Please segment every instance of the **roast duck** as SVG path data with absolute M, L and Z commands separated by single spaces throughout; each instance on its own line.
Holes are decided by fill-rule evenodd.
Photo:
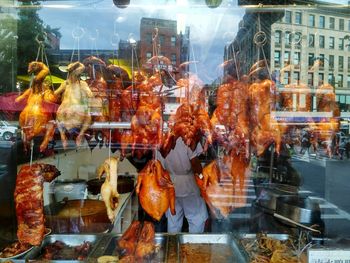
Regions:
M 47 164 L 39 164 L 26 165 L 22 166 L 18 174 L 17 173 L 16 185 L 14 195 L 18 227 L 17 234 L 18 240 L 22 243 L 29 244 L 35 246 L 39 246 L 44 238 L 45 231 L 43 205 L 43 182 L 50 182 L 60 175 L 60 173 L 55 166 Z
M 118 202 L 119 193 L 117 192 L 118 166 L 119 158 L 114 157 L 110 157 L 103 162 L 100 166 L 97 171 L 98 176 L 99 180 L 103 174 L 106 174 L 106 178 L 104 182 L 101 187 L 101 195 L 106 207 L 109 220 L 113 223 L 115 219 L 116 214 L 116 210 L 118 206 Z
M 23 139 L 26 151 L 28 148 L 28 144 L 35 136 L 44 135 L 44 138 L 40 146 L 40 151 L 44 151 L 46 149 L 49 142 L 53 138 L 55 127 L 52 112 L 54 112 L 53 106 L 56 101 L 56 98 L 51 88 L 44 82 L 45 78 L 49 73 L 49 69 L 44 63 L 35 61 L 28 64 L 28 73 L 32 75 L 31 85 L 23 94 L 16 98 L 16 102 L 19 102 L 25 99 L 27 99 L 26 105 L 19 117 L 19 124 L 23 131 L 24 135 Z
M 232 164 L 236 162 L 241 165 L 243 163 L 236 160 L 233 160 L 231 156 L 224 156 L 224 158 L 215 160 L 204 167 L 202 172 L 203 178 L 195 177 L 199 189 L 203 198 L 206 202 L 213 216 L 217 218 L 226 217 L 236 208 L 245 206 L 246 202 L 246 187 L 245 183 L 246 165 L 243 165 L 243 171 L 238 169 L 232 169 Z
M 86 81 L 93 95 L 93 96 L 89 101 L 90 112 L 93 122 L 109 122 L 109 104 L 108 87 L 104 75 L 106 68 L 105 62 L 95 56 L 91 56 L 84 59 L 83 63 L 85 67 L 89 77 Z M 95 131 L 95 137 L 101 148 L 105 141 L 109 141 L 109 130 L 105 130 L 99 131 Z M 100 135 L 102 132 L 102 136 Z
M 153 223 L 145 221 L 143 223 L 139 221 L 133 221 L 132 223 L 122 236 L 117 242 L 117 248 L 122 256 L 119 262 L 132 263 L 150 262 L 156 251 L 155 236 L 155 231 Z
M 169 173 L 162 167 L 161 163 L 157 160 L 150 160 L 147 164 L 140 172 L 138 176 L 136 188 L 136 193 L 138 194 L 140 203 L 143 209 L 153 218 L 159 221 L 163 215 L 167 210 L 170 206 L 170 210 L 173 215 L 175 214 L 175 191 L 173 183 L 171 181 Z
M 60 132 L 63 147 L 66 148 L 67 142 L 66 132 L 74 128 L 80 128 L 80 132 L 76 139 L 77 146 L 79 146 L 84 135 L 91 123 L 91 119 L 89 107 L 89 99 L 93 97 L 93 95 L 87 83 L 79 78 L 85 69 L 83 64 L 79 62 L 75 62 L 68 65 L 68 75 L 67 80 L 62 83 L 59 88 L 55 92 L 55 96 L 63 93 L 61 105 L 58 108 L 56 117 L 58 128 Z
M 131 88 L 134 90 L 131 93 L 130 87 L 126 90 L 127 92 L 123 97 L 121 102 L 122 108 L 122 120 L 127 120 L 131 112 L 126 110 L 125 106 L 128 105 L 134 110 L 134 114 L 131 118 L 131 134 L 126 131 L 125 130 L 121 136 L 122 154 L 123 157 L 126 153 L 126 149 L 131 147 L 133 155 L 140 159 L 144 155 L 151 149 L 148 147 L 156 147 L 161 143 L 162 133 L 162 127 L 163 121 L 161 113 L 161 100 L 154 90 L 158 86 L 162 84 L 159 74 L 156 74 L 148 78 L 140 72 L 133 77 L 137 80 L 137 85 Z

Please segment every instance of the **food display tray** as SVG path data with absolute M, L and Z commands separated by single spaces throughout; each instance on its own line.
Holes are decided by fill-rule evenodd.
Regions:
M 45 237 L 40 247 L 36 247 L 26 255 L 23 261 L 16 261 L 19 262 L 24 262 L 24 260 L 28 261 L 33 260 L 40 260 L 43 252 L 44 247 L 45 247 L 50 244 L 52 244 L 56 241 L 60 241 L 65 243 L 68 246 L 76 246 L 81 245 L 84 241 L 88 241 L 92 244 L 92 248 L 87 256 L 87 259 L 91 253 L 95 250 L 101 238 L 101 235 L 69 235 L 71 234 L 63 235 L 58 234 L 56 235 L 49 235 Z M 85 261 L 73 260 L 68 260 L 61 259 L 57 260 L 50 260 L 50 262 L 67 262 L 65 263 L 72 262 L 83 262 Z
M 177 261 L 180 262 L 181 256 L 181 252 L 180 245 L 185 243 L 196 244 L 225 244 L 229 246 L 232 250 L 233 258 L 228 260 L 228 262 L 237 263 L 244 263 L 248 262 L 247 257 L 242 248 L 235 238 L 230 234 L 178 234 L 177 237 L 178 246 L 177 251 L 178 251 L 177 255 L 178 255 Z
M 120 256 L 118 253 L 117 248 L 117 240 L 123 235 L 119 234 L 116 234 L 118 235 L 109 235 L 109 238 L 103 238 L 99 244 L 97 249 L 89 256 L 89 259 L 96 259 L 101 256 L 107 255 Z M 166 262 L 166 258 L 168 250 L 168 235 L 166 234 L 155 234 L 155 243 L 157 247 L 155 256 L 150 260 L 150 262 L 155 263 L 161 263 Z

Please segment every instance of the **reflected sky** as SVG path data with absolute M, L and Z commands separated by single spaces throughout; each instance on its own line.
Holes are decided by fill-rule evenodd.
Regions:
M 238 28 L 238 24 L 244 14 L 244 9 L 230 8 L 227 4 L 234 4 L 233 1 L 225 1 L 225 8 L 210 9 L 206 6 L 197 4 L 195 7 L 187 6 L 182 0 L 178 6 L 174 1 L 169 1 L 167 7 L 156 5 L 152 5 L 152 1 L 146 1 L 146 5 L 141 4 L 144 1 L 137 1 L 137 5 L 135 4 L 125 9 L 121 9 L 114 6 L 112 0 L 103 0 L 99 1 L 83 1 L 85 4 L 69 1 L 51 1 L 38 12 L 43 21 L 52 27 L 59 27 L 62 34 L 60 49 L 70 49 L 77 48 L 78 34 L 77 27 L 84 28 L 84 33 L 79 39 L 79 43 L 80 49 L 115 49 L 116 35 L 117 33 L 120 39 L 126 40 L 131 32 L 135 37 L 139 41 L 140 29 L 140 21 L 142 17 L 176 20 L 178 23 L 178 31 L 184 30 L 185 26 L 190 26 L 190 42 L 192 46 L 190 55 L 191 59 L 199 61 L 197 69 L 200 73 L 201 77 L 206 83 L 210 83 L 222 74 L 222 70 L 217 66 L 223 62 L 224 50 L 224 46 L 233 40 Z

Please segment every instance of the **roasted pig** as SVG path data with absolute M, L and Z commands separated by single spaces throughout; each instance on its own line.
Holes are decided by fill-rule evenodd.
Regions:
M 57 177 L 60 173 L 55 166 L 47 164 L 35 164 L 31 165 L 23 165 L 17 175 L 16 184 L 14 195 L 18 225 L 17 236 L 20 242 L 30 244 L 35 246 L 39 246 L 43 239 L 45 232 L 43 205 L 43 182 L 46 181 L 50 182 Z

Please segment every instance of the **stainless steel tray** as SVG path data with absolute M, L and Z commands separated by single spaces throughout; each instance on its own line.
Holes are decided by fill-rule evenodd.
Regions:
M 59 241 L 63 242 L 68 246 L 76 246 L 80 245 L 85 241 L 91 242 L 92 244 L 92 248 L 88 254 L 87 257 L 88 258 L 90 254 L 94 253 L 93 252 L 96 248 L 99 241 L 101 239 L 101 235 L 76 235 L 68 234 L 66 235 L 50 235 L 45 237 L 40 247 L 35 248 L 26 255 L 25 259 L 28 260 L 40 260 L 43 252 L 44 247 L 55 242 L 55 241 Z M 50 260 L 50 262 L 85 262 L 83 261 L 69 259 L 65 260 L 66 259 L 61 259 L 59 260 Z
M 233 256 L 232 258 L 227 258 L 226 262 L 233 263 L 243 263 L 247 262 L 247 258 L 243 250 L 235 238 L 230 234 L 177 234 L 178 250 L 178 262 L 181 262 L 181 252 L 180 245 L 185 243 L 196 244 L 225 244 L 229 246 L 232 250 Z M 215 258 L 208 262 L 199 262 L 201 263 L 218 262 Z
M 119 255 L 116 248 L 117 244 L 117 240 L 123 235 L 121 234 L 117 234 L 119 235 L 109 235 L 109 239 L 104 239 L 99 243 L 99 247 L 90 255 L 89 259 L 96 259 L 101 256 L 106 255 L 114 255 L 119 256 Z M 155 242 L 158 247 L 157 252 L 150 262 L 155 263 L 161 263 L 166 262 L 167 251 L 168 247 L 168 235 L 166 234 L 155 234 Z

